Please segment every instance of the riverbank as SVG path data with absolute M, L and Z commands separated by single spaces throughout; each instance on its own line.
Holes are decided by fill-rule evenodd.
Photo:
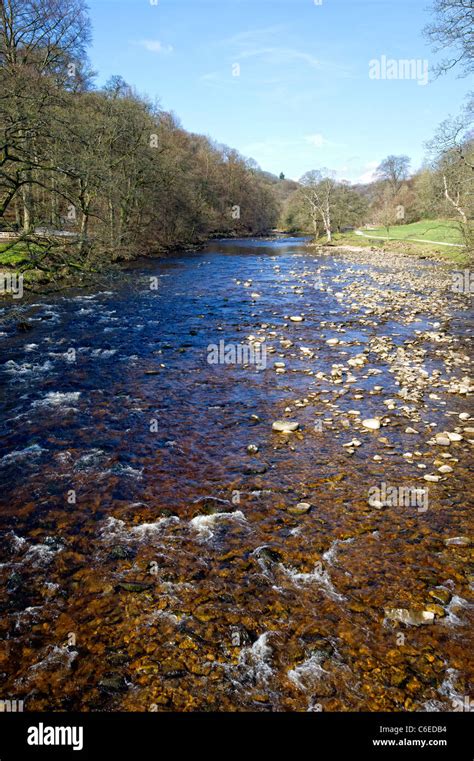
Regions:
M 383 245 L 379 240 L 361 237 L 354 233 L 334 234 L 332 243 L 316 242 L 309 244 L 312 248 L 319 248 L 330 251 L 336 249 L 342 250 L 365 251 L 369 250 L 375 253 L 387 253 L 414 258 L 425 259 L 461 266 L 467 266 L 473 260 L 467 249 L 459 248 L 448 248 L 442 245 L 394 240 L 383 241 Z
M 167 248 L 161 247 L 147 253 L 125 254 L 80 266 L 77 263 L 49 266 L 46 258 L 38 267 L 38 262 L 41 257 L 41 248 L 36 245 L 14 244 L 4 242 L 0 243 L 0 267 L 3 273 L 22 275 L 24 290 L 40 294 L 52 293 L 75 287 L 91 287 L 95 284 L 107 282 L 108 278 L 130 262 L 137 261 L 145 256 L 157 259 L 169 257 L 184 252 L 198 252 L 206 246 L 206 240 L 199 240 L 194 243 L 178 245 Z M 355 232 L 334 235 L 332 244 L 328 244 L 321 241 L 310 241 L 309 235 L 307 245 L 312 250 L 330 253 L 336 250 L 343 252 L 361 252 L 369 250 L 375 254 L 386 253 L 450 263 L 459 267 L 468 266 L 471 260 L 469 253 L 465 249 L 445 247 L 427 243 L 392 240 L 386 240 L 381 246 L 380 241 L 359 235 Z M 248 236 L 249 239 L 269 240 L 288 237 L 284 230 L 273 230 L 258 236 Z M 225 236 L 212 236 L 207 240 L 237 240 L 236 236 L 230 233 Z M 0 296 L 10 300 L 10 294 L 4 291 Z
M 125 252 L 106 257 L 102 256 L 96 260 L 87 261 L 82 264 L 75 262 L 67 264 L 59 264 L 57 251 L 54 265 L 48 262 L 48 258 L 43 258 L 44 248 L 38 244 L 26 244 L 22 242 L 0 242 L 0 273 L 22 275 L 24 291 L 41 294 L 55 293 L 70 288 L 90 287 L 104 283 L 112 276 L 130 263 L 145 258 L 160 259 L 174 256 L 184 252 L 191 253 L 201 251 L 209 241 L 218 240 L 256 239 L 264 240 L 281 237 L 285 235 L 279 231 L 268 231 L 258 236 L 238 236 L 232 232 L 225 235 L 215 235 L 205 239 L 198 239 L 190 243 L 176 244 L 169 247 L 161 246 L 138 252 Z M 0 291 L 0 298 L 11 299 L 9 291 Z

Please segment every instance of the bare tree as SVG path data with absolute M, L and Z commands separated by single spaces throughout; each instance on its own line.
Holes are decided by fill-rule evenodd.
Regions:
M 474 134 L 472 128 L 474 121 L 474 99 L 471 93 L 465 107 L 459 116 L 445 120 L 440 126 L 434 138 L 428 145 L 432 159 L 434 172 L 441 179 L 437 186 L 442 188 L 442 192 L 446 201 L 459 221 L 461 232 L 470 251 L 474 246 L 474 232 L 473 227 L 474 205 Z
M 410 162 L 410 158 L 405 155 L 395 156 L 397 155 L 390 155 L 382 161 L 376 170 L 376 178 L 387 183 L 391 191 L 393 197 L 399 192 L 404 181 L 408 178 Z
M 301 178 L 300 182 L 302 186 L 302 195 L 308 209 L 316 235 L 317 235 L 319 227 L 318 223 L 320 218 L 329 244 L 332 240 L 332 235 L 331 214 L 334 195 L 337 184 L 332 172 L 326 169 L 309 171 Z
M 84 0 L 0 0 L 0 65 L 10 67 L 29 67 L 41 73 L 58 74 L 72 64 L 77 65 L 86 58 L 85 49 L 90 40 L 91 28 Z
M 12 203 L 23 208 L 23 231 L 28 235 L 35 224 L 35 206 L 34 189 L 55 182 L 54 173 L 58 169 L 51 163 L 51 152 L 46 156 L 44 150 L 49 141 L 54 141 L 52 114 L 63 94 L 58 88 L 76 89 L 72 82 L 81 80 L 79 73 L 84 69 L 85 48 L 90 38 L 90 24 L 83 0 L 0 0 L 0 169 L 0 210 L 3 215 Z
M 432 44 L 435 52 L 450 51 L 450 54 L 437 65 L 436 72 L 438 76 L 445 73 L 459 65 L 461 76 L 465 76 L 474 70 L 474 5 L 472 0 L 435 0 L 432 9 L 434 16 L 433 22 L 427 25 L 424 31 L 425 35 Z

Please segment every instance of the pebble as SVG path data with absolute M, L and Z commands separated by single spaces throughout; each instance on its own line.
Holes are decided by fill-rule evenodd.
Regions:
M 311 503 L 302 502 L 295 505 L 297 506 L 292 506 L 288 508 L 288 512 L 294 515 L 301 515 L 305 514 L 309 512 L 311 508 Z
M 463 536 L 454 537 L 448 538 L 443 541 L 446 546 L 460 546 L 467 547 L 471 545 L 471 541 L 469 537 Z
M 301 316 L 297 316 L 298 315 L 294 316 L 290 316 L 290 321 L 295 322 L 301 322 L 305 319 Z
M 366 419 L 362 421 L 362 425 L 366 428 L 370 430 L 376 430 L 380 429 L 380 422 L 379 420 L 374 418 L 375 419 Z
M 445 474 L 453 472 L 453 468 L 451 466 L 447 465 L 442 465 L 442 466 L 438 468 L 438 471 L 443 474 Z
M 281 420 L 275 421 L 272 425 L 272 429 L 277 432 L 288 433 L 296 431 L 299 427 L 299 423 L 295 421 L 290 421 Z

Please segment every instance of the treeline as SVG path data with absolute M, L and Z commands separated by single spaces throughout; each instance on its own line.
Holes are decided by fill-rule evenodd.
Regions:
M 95 89 L 86 54 L 92 32 L 84 0 L 0 0 L 0 231 L 17 237 L 6 243 L 0 241 L 1 262 L 18 263 L 18 255 L 8 259 L 9 251 L 28 251 L 22 269 L 54 271 L 101 269 L 101 263 L 198 243 L 212 236 L 261 235 L 276 227 L 291 232 L 307 232 L 331 242 L 333 234 L 368 223 L 386 227 L 438 216 L 457 220 L 468 246 L 473 247 L 474 195 L 473 191 L 474 149 L 472 134 L 473 106 L 472 95 L 460 116 L 444 121 L 430 144 L 426 165 L 412 175 L 408 156 L 388 156 L 379 166 L 373 183 L 355 186 L 339 180 L 327 169 L 310 170 L 297 182 L 269 174 L 236 151 L 184 130 L 174 116 L 141 96 L 119 76 L 114 77 L 101 89 Z M 444 29 L 449 38 L 456 14 L 455 0 L 435 0 L 436 22 L 429 32 L 441 38 Z M 472 63 L 471 47 L 466 42 L 460 60 L 468 69 Z M 460 41 L 467 35 L 464 21 L 456 32 Z
M 474 256 L 474 93 L 467 94 L 465 106 L 458 116 L 448 118 L 440 125 L 433 138 L 426 146 L 427 156 L 423 168 L 411 174 L 409 157 L 390 155 L 380 163 L 376 171 L 374 181 L 364 185 L 352 185 L 336 180 L 334 173 L 326 169 L 307 172 L 301 179 L 299 185 L 284 200 L 281 225 L 291 230 L 296 229 L 313 233 L 315 237 L 324 236 L 330 241 L 334 232 L 368 223 L 387 228 L 426 219 L 444 218 L 456 221 L 470 255 Z M 435 52 L 442 52 L 445 56 L 434 68 L 435 78 L 455 69 L 462 77 L 474 72 L 474 51 L 472 37 L 473 15 L 472 3 L 459 0 L 433 0 L 431 21 L 423 31 Z
M 473 100 L 471 96 L 460 116 L 445 121 L 427 146 L 429 158 L 418 172 L 410 173 L 410 157 L 390 155 L 377 168 L 373 182 L 363 185 L 352 185 L 335 179 L 335 173 L 327 169 L 308 171 L 284 199 L 281 226 L 288 231 L 310 232 L 315 238 L 324 237 L 330 242 L 334 233 L 366 224 L 384 227 L 388 232 L 392 226 L 407 224 L 425 219 L 447 219 L 456 221 L 468 249 L 474 251 L 474 143 L 471 130 L 473 119 Z
M 28 245 L 34 265 L 88 267 L 106 258 L 117 259 L 198 242 L 214 235 L 257 235 L 269 231 L 278 221 L 280 207 L 267 176 L 254 163 L 230 148 L 212 143 L 208 138 L 186 132 L 174 116 L 140 96 L 119 76 L 112 78 L 102 90 L 93 89 L 86 53 L 90 37 L 90 24 L 83 0 L 11 0 L 0 3 L 0 227 L 18 234 L 23 245 Z

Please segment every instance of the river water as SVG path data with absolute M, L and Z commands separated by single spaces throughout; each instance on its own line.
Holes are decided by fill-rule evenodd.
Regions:
M 449 291 L 450 272 L 431 262 L 353 254 L 322 255 L 307 247 L 304 238 L 210 242 L 201 252 L 136 262 L 94 288 L 26 298 L 2 309 L 1 358 L 2 404 L 0 584 L 0 698 L 24 699 L 26 710 L 233 710 L 258 711 L 451 710 L 472 691 L 468 633 L 472 620 L 468 483 L 472 475 L 468 340 L 473 335 L 468 300 Z M 209 345 L 247 345 L 256 340 L 267 347 L 266 363 L 208 363 Z M 372 507 L 368 490 L 383 483 L 411 489 L 409 503 Z M 423 611 L 436 610 L 425 625 L 390 620 L 389 610 Z M 460 432 L 460 439 L 439 447 L 431 439 L 435 431 Z M 273 421 L 298 421 L 298 431 L 289 434 L 272 431 Z M 381 419 L 381 430 L 364 429 L 363 418 Z M 291 512 L 301 501 L 312 506 L 306 514 Z M 424 474 L 439 474 L 439 480 L 425 481 Z

